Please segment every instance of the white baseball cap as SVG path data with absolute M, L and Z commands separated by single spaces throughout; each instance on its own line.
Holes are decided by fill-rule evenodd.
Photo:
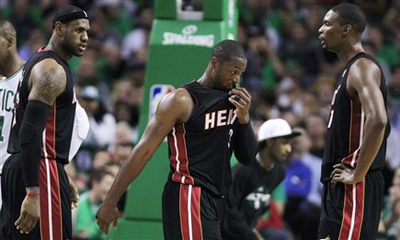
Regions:
M 263 123 L 259 129 L 258 134 L 258 141 L 260 142 L 268 139 L 282 137 L 290 138 L 298 136 L 302 133 L 301 132 L 295 131 L 293 131 L 289 124 L 286 120 L 278 118 L 276 119 L 270 119 Z

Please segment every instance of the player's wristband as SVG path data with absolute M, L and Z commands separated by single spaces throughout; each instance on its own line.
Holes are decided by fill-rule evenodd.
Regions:
M 26 196 L 29 197 L 36 198 L 34 197 L 39 197 L 40 196 L 40 192 L 27 192 Z

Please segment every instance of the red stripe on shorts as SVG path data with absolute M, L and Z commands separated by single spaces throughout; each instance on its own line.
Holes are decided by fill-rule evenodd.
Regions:
M 201 214 L 200 207 L 201 195 L 201 191 L 200 187 L 193 186 L 191 185 L 187 185 L 181 184 L 180 189 L 179 210 L 180 208 L 180 222 L 181 228 L 182 240 L 199 240 L 203 239 L 202 233 Z
M 364 209 L 364 204 L 365 180 L 356 184 L 345 184 L 345 192 L 343 212 L 342 222 L 340 231 L 339 236 L 339 240 L 358 240 L 360 237 L 362 225 Z

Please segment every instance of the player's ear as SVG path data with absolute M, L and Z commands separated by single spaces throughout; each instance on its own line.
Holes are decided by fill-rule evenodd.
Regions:
M 12 37 L 11 37 L 7 39 L 7 47 L 10 48 L 14 45 L 15 39 Z
M 350 24 L 346 24 L 343 29 L 342 32 L 342 36 L 344 36 L 348 35 L 351 30 L 352 30 L 352 26 Z
M 219 63 L 218 59 L 216 57 L 212 57 L 211 61 L 210 62 L 210 63 L 213 68 L 217 68 L 216 67 Z
M 62 23 L 58 21 L 55 24 L 55 28 L 54 26 L 55 31 L 58 36 L 62 36 L 64 34 L 65 28 L 65 24 Z

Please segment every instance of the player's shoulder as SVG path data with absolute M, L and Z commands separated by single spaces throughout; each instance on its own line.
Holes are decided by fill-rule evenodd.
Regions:
M 174 91 L 164 96 L 158 104 L 156 112 L 163 115 L 176 116 L 180 121 L 184 122 L 188 120 L 193 109 L 193 102 L 189 93 L 185 89 L 179 88 Z
M 378 67 L 378 63 L 369 58 L 363 57 L 361 58 L 360 58 L 355 61 L 350 69 L 351 72 L 361 72 L 359 73 L 368 72 L 379 72 L 381 71 L 379 65 Z
M 179 104 L 179 105 L 183 104 L 187 104 L 192 102 L 191 96 L 190 95 L 188 91 L 184 88 L 179 88 L 166 95 L 164 101 L 168 101 L 174 104 Z
M 60 63 L 58 63 L 55 59 L 51 58 L 44 58 L 44 59 L 36 63 L 33 67 L 33 69 L 37 68 L 43 71 L 50 70 L 48 69 L 53 69 L 55 70 L 64 72 L 64 70 Z
M 31 75 L 35 78 L 41 78 L 45 77 L 56 78 L 62 80 L 66 78 L 66 74 L 64 69 L 55 59 L 49 58 L 45 58 L 33 66 L 31 71 Z

